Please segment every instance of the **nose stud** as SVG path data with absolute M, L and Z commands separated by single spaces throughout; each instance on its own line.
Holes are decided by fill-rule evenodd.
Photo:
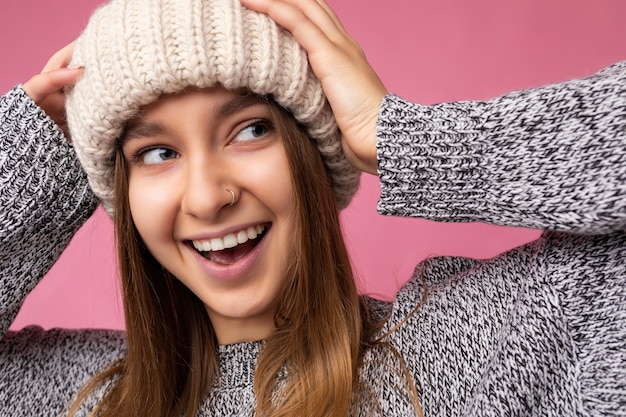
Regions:
M 227 205 L 230 206 L 234 205 L 236 198 L 235 192 L 232 190 L 228 188 L 226 189 L 231 195 L 231 202 Z

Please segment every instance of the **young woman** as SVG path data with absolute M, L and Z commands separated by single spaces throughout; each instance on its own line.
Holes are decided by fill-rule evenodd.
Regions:
M 589 78 L 507 95 L 488 101 L 419 106 L 387 93 L 356 45 L 324 1 L 244 0 L 243 5 L 268 15 L 295 36 L 280 30 L 270 20 L 229 0 L 185 3 L 114 0 L 95 14 L 74 49 L 73 63 L 85 69 L 68 69 L 71 46 L 54 56 L 45 72 L 5 95 L 1 102 L 3 209 L 0 316 L 5 331 L 22 301 L 96 205 L 86 180 L 115 220 L 128 333 L 31 329 L 6 333 L 0 344 L 0 397 L 6 413 L 44 415 L 285 415 L 498 415 L 620 415 L 626 413 L 625 279 L 623 258 L 626 251 L 624 166 L 626 63 L 617 64 Z M 392 304 L 358 297 L 337 220 L 338 209 L 348 203 L 357 181 L 354 168 L 381 177 L 380 213 L 464 221 L 473 220 L 550 229 L 537 241 L 485 262 L 455 258 L 436 258 L 422 264 Z M 58 121 L 59 87 L 76 83 L 66 103 L 73 150 L 42 108 Z M 313 73 L 296 39 L 306 50 Z

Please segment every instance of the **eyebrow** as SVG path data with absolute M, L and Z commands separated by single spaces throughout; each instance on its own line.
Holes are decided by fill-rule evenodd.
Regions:
M 121 144 L 122 144 L 132 139 L 138 138 L 155 136 L 163 133 L 167 130 L 163 126 L 157 123 L 144 121 L 140 118 L 138 120 L 128 125 L 126 129 L 121 136 Z
M 128 123 L 120 138 L 120 146 L 128 141 L 134 139 L 159 135 L 167 132 L 167 128 L 156 122 L 145 121 L 140 117 Z M 267 96 L 262 96 L 251 93 L 243 93 L 236 96 L 219 107 L 216 116 L 217 120 L 223 119 L 244 109 L 256 105 L 261 104 L 268 105 L 269 101 Z
M 250 93 L 243 93 L 236 96 L 232 99 L 222 105 L 219 109 L 217 113 L 217 118 L 222 119 L 227 117 L 243 109 L 259 104 L 269 105 L 268 96 L 261 96 L 256 94 Z

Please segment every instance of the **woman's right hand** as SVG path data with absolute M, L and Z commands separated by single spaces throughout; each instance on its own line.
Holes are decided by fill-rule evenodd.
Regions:
M 23 88 L 27 95 L 39 106 L 43 109 L 46 113 L 61 129 L 69 141 L 69 135 L 65 111 L 65 96 L 64 87 L 70 86 L 74 85 L 82 73 L 82 68 L 68 68 L 72 56 L 74 41 L 54 54 L 48 61 L 40 74 L 35 75 L 29 80 L 23 84 Z

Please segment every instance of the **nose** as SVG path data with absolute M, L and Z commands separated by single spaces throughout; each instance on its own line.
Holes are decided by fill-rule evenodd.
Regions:
M 182 196 L 181 207 L 182 211 L 186 214 L 194 217 L 209 220 L 213 220 L 219 216 L 225 209 L 233 204 L 236 198 L 237 193 L 227 167 L 215 157 L 210 160 L 206 158 L 195 158 L 186 165 L 186 179 Z

